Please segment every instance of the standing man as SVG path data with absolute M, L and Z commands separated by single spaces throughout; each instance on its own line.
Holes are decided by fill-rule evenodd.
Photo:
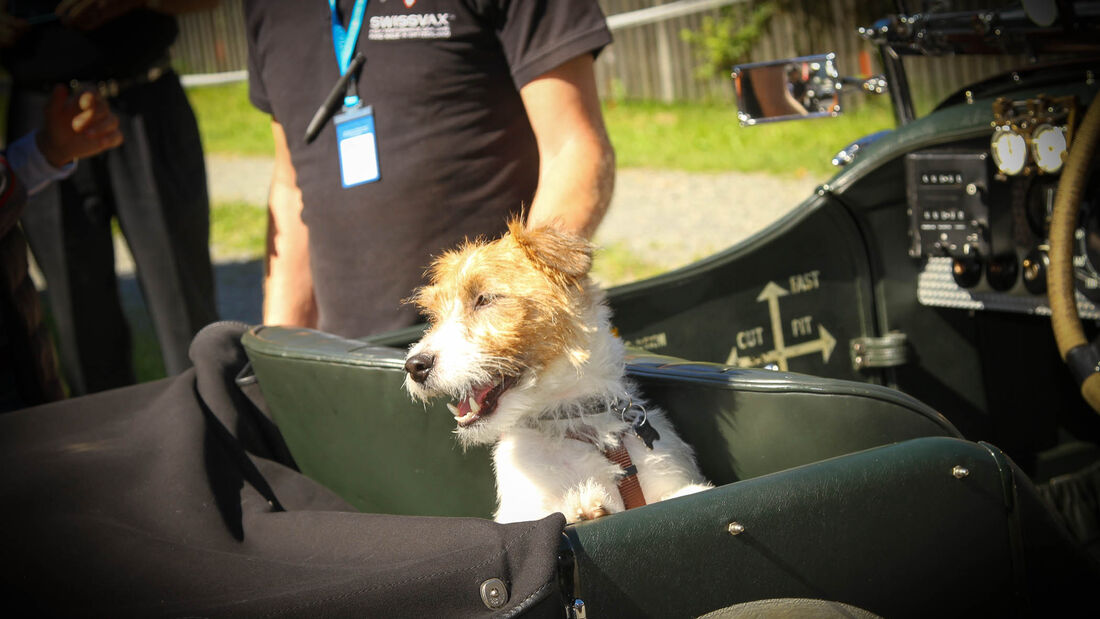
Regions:
M 250 99 L 260 109 L 271 114 L 276 156 L 270 197 L 264 324 L 309 326 L 348 337 L 361 337 L 415 324 L 419 319 L 413 307 L 400 304 L 418 285 L 431 256 L 468 238 L 501 234 L 510 215 L 526 212 L 528 224 L 551 222 L 591 237 L 608 206 L 613 185 L 615 158 L 602 121 L 593 70 L 594 56 L 612 40 L 596 0 L 304 0 L 296 2 L 246 1 L 249 48 Z M 336 115 L 307 141 L 306 129 L 337 80 L 348 70 L 355 72 Z M 355 56 L 366 59 L 357 73 Z
M 93 90 L 108 100 L 125 140 L 122 146 L 81 162 L 73 176 L 44 190 L 29 200 L 22 223 L 48 286 L 48 299 L 56 325 L 64 371 L 72 395 L 79 395 L 134 383 L 129 327 L 120 304 L 110 223 L 116 217 L 136 262 L 138 276 L 169 374 L 178 373 L 190 365 L 187 354 L 192 335 L 216 318 L 212 267 L 208 250 L 209 214 L 204 157 L 195 120 L 178 78 L 169 65 L 168 51 L 179 30 L 174 14 L 216 6 L 218 0 L 0 0 L 0 56 L 14 83 L 8 133 L 17 136 L 41 124 L 43 104 L 57 83 Z

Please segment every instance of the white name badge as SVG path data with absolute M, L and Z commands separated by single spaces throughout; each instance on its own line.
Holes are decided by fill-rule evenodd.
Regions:
M 348 188 L 356 185 L 378 181 L 380 177 L 380 171 L 374 120 L 372 106 L 360 106 L 345 111 L 333 118 L 337 133 L 338 150 L 343 188 Z

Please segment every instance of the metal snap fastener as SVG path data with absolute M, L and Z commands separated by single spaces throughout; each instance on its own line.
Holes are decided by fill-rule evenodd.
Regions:
M 495 610 L 504 606 L 508 602 L 509 594 L 505 584 L 501 579 L 495 578 L 490 578 L 482 583 L 480 587 L 480 593 L 483 603 L 490 609 Z

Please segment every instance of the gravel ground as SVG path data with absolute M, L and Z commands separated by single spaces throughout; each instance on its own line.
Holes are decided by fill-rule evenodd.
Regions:
M 273 164 L 271 158 L 222 156 L 211 155 L 206 158 L 206 163 L 209 191 L 212 201 L 241 201 L 261 206 L 266 205 Z
M 820 179 L 787 179 L 761 173 L 728 173 L 706 174 L 661 170 L 627 169 L 619 171 L 612 206 L 596 237 L 597 243 L 621 245 L 666 268 L 680 266 L 700 257 L 724 248 L 756 232 L 797 204 L 814 190 Z M 258 205 L 265 204 L 272 163 L 269 159 L 208 157 L 209 192 L 215 201 L 242 201 Z
M 786 213 L 811 194 L 820 182 L 816 179 L 784 179 L 761 173 L 693 173 L 663 170 L 626 169 L 618 172 L 612 205 L 594 240 L 600 245 L 621 244 L 652 263 L 668 269 L 678 267 L 732 245 L 757 232 Z
M 787 212 L 809 195 L 822 179 L 786 179 L 758 173 L 693 173 L 663 170 L 626 169 L 618 172 L 613 203 L 595 238 L 596 244 L 627 249 L 648 263 L 668 269 L 675 268 L 729 246 L 753 234 Z M 212 201 L 242 201 L 264 208 L 272 166 L 271 159 L 211 156 L 206 159 Z M 215 255 L 219 308 L 223 318 L 255 323 L 260 321 L 262 266 L 260 262 Z M 135 327 L 146 321 L 129 254 L 124 245 L 118 248 L 118 265 L 125 305 L 139 315 L 134 316 Z

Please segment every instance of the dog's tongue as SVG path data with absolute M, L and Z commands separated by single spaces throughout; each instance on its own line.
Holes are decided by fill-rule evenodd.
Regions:
M 490 383 L 474 389 L 472 396 L 478 407 L 479 413 L 482 408 L 488 395 L 496 385 Z M 467 397 L 458 402 L 457 406 L 459 414 L 458 417 L 462 417 L 471 412 L 470 399 L 471 398 Z

